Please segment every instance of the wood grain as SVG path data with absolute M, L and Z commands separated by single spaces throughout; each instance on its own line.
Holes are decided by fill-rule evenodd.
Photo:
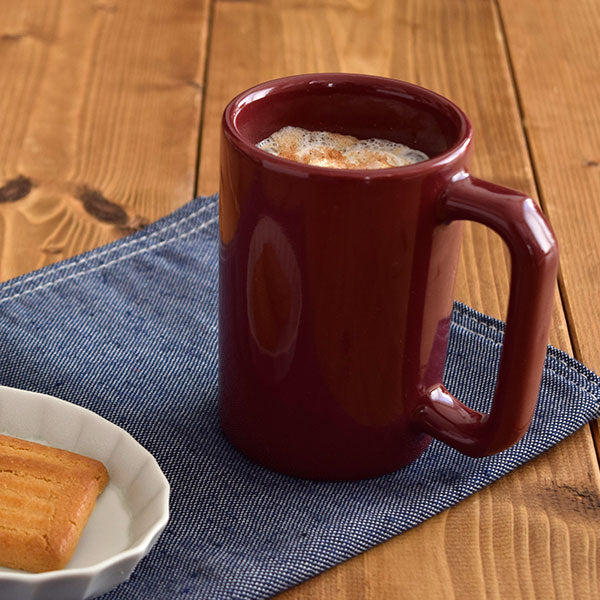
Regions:
M 299 586 L 277 596 L 279 600 L 305 599 L 320 600 L 379 600 L 383 598 L 400 598 L 404 600 L 419 600 L 427 598 L 478 600 L 482 598 L 497 600 L 556 598 L 592 599 L 597 597 L 600 575 L 597 558 L 599 540 L 597 520 L 599 502 L 597 473 L 589 473 L 578 458 L 583 448 L 588 459 L 593 461 L 594 450 L 588 433 L 582 430 L 544 455 L 421 525 Z
M 600 203 L 600 60 L 600 4 L 594 0 L 572 3 L 565 0 L 540 2 L 533 6 L 513 0 L 499 0 L 516 81 L 519 89 L 525 125 L 542 198 L 561 245 L 561 286 L 576 356 L 594 371 L 600 371 L 600 306 L 597 300 L 600 294 Z M 530 34 L 533 29 L 558 33 L 541 38 Z M 596 424 L 598 452 L 600 453 L 600 433 Z
M 193 198 L 198 134 L 208 17 L 208 0 L 178 0 L 171 2 L 107 0 L 60 2 L 56 0 L 29 0 L 0 3 L 0 168 L 0 234 L 2 241 L 1 279 L 6 279 L 119 238 Z
M 455 100 L 472 118 L 477 136 L 473 173 L 538 197 L 497 5 L 492 1 L 471 0 L 335 1 L 236 2 L 216 0 L 210 49 L 198 192 L 211 194 L 218 188 L 218 163 L 219 117 L 228 99 L 256 82 L 293 73 L 315 71 L 351 71 L 387 75 L 423 84 Z M 462 503 L 406 533 L 283 594 L 281 598 L 341 599 L 418 598 L 478 598 L 591 597 L 598 584 L 596 547 L 600 539 L 596 500 L 600 491 L 597 463 L 588 427 L 554 449 Z M 487 313 L 501 317 L 505 314 L 510 270 L 504 249 L 496 235 L 481 227 L 467 227 L 457 289 L 458 298 Z M 571 346 L 560 302 L 555 312 L 551 343 L 569 351 Z

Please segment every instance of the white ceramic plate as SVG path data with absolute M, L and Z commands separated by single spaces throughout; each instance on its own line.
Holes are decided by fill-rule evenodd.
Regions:
M 32 574 L 0 567 L 0 599 L 29 600 L 82 600 L 102 594 L 128 579 L 136 565 L 151 548 L 166 525 L 169 517 L 169 484 L 153 456 L 122 429 L 89 410 L 51 396 L 0 386 L 0 433 L 46 444 L 94 458 L 104 463 L 110 475 L 109 483 L 99 498 L 81 537 L 73 557 L 65 569 L 38 574 Z

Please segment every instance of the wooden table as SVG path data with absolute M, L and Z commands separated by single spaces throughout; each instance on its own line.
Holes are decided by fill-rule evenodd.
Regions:
M 1 0 L 0 5 L 0 277 L 5 280 L 124 236 L 187 202 L 196 194 L 217 191 L 219 118 L 224 105 L 236 93 L 260 81 L 287 74 L 314 71 L 362 72 L 390 76 L 427 86 L 455 100 L 472 118 L 477 136 L 473 174 L 524 191 L 538 200 L 553 224 L 561 247 L 561 264 L 551 342 L 600 372 L 600 2 L 593 0 L 217 0 Z M 598 425 L 584 428 L 542 456 L 437 517 L 281 595 L 281 599 L 498 598 L 600 598 L 600 483 Z M 470 224 L 466 231 L 456 297 L 491 316 L 505 317 L 509 269 L 504 249 L 494 233 Z

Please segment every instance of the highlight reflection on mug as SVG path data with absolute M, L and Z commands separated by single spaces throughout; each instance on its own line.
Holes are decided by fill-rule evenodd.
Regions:
M 271 383 L 276 383 L 286 376 L 295 351 L 302 304 L 301 280 L 298 264 L 290 243 L 282 227 L 271 218 L 264 216 L 258 222 L 251 237 L 248 259 L 246 288 L 248 321 L 251 335 L 250 343 L 253 362 L 259 374 Z

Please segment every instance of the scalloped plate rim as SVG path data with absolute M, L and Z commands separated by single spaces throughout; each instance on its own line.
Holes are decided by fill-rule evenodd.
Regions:
M 90 577 L 89 591 L 95 579 L 107 571 L 134 560 L 133 570 L 137 564 L 151 549 L 168 523 L 169 513 L 170 484 L 153 455 L 147 450 L 129 433 L 115 424 L 91 410 L 48 394 L 6 386 L 0 385 L 0 404 L 2 404 L 4 394 L 9 394 L 31 398 L 36 397 L 41 399 L 46 403 L 56 406 L 59 410 L 63 409 L 73 410 L 81 413 L 84 418 L 99 423 L 101 427 L 118 430 L 120 439 L 124 437 L 132 444 L 139 446 L 153 463 L 155 467 L 154 473 L 162 480 L 162 486 L 153 497 L 162 496 L 160 515 L 141 537 L 137 536 L 137 541 L 134 545 L 92 565 L 79 567 L 68 568 L 41 573 L 31 573 L 15 571 L 0 571 L 0 585 L 4 582 L 38 584 L 61 579 L 65 580 L 84 577 Z M 126 577 L 108 589 L 112 589 L 129 578 L 132 570 L 127 568 Z M 14 435 L 3 426 L 0 430 L 8 435 Z M 110 590 L 106 589 L 95 593 L 104 593 Z

